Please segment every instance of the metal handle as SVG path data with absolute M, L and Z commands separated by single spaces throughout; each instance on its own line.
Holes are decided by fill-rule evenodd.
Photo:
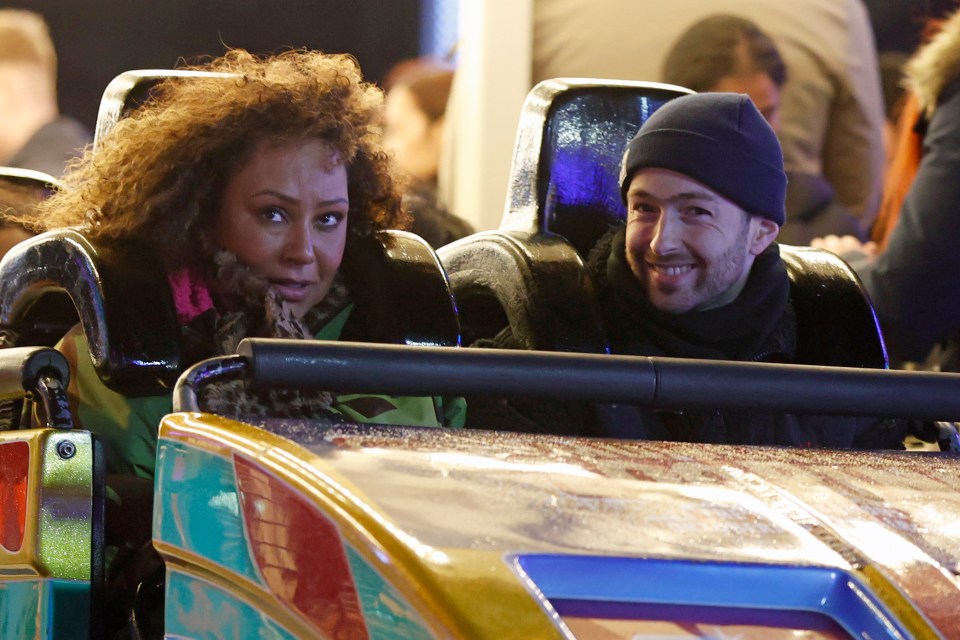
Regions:
M 200 411 L 198 400 L 202 386 L 212 381 L 232 379 L 244 376 L 248 370 L 246 359 L 238 355 L 213 358 L 202 361 L 188 368 L 178 379 L 174 388 L 173 399 L 173 411 Z
M 69 383 L 69 365 L 64 355 L 57 350 L 47 347 L 16 347 L 0 349 L 0 400 L 8 401 L 30 396 L 34 397 L 43 408 L 47 427 L 68 429 L 73 427 L 73 421 L 67 398 L 66 390 Z

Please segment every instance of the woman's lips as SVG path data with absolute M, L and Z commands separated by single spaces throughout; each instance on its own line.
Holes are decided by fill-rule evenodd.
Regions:
M 286 279 L 270 279 L 269 281 L 271 286 L 278 295 L 285 300 L 293 302 L 303 301 L 309 295 L 311 284 L 309 281 L 302 281 Z

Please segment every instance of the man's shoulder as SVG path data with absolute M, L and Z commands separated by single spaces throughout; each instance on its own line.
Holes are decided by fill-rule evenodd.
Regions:
M 40 128 L 14 156 L 9 162 L 10 166 L 40 171 L 58 178 L 62 174 L 66 163 L 72 158 L 79 155 L 91 139 L 89 131 L 78 121 L 68 116 L 61 116 Z

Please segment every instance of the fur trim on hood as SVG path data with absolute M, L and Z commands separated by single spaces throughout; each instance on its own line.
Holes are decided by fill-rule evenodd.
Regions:
M 957 11 L 943 23 L 941 31 L 934 36 L 929 43 L 920 48 L 905 67 L 908 87 L 916 94 L 923 114 L 930 120 L 937 105 L 940 94 L 949 82 L 960 76 L 960 11 Z

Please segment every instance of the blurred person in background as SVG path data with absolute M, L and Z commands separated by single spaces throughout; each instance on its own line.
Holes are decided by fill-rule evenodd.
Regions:
M 754 23 L 746 18 L 727 14 L 715 14 L 696 22 L 676 41 L 666 57 L 662 73 L 662 81 L 686 87 L 698 92 L 732 92 L 747 94 L 776 132 L 780 128 L 781 91 L 788 77 L 788 70 L 774 42 Z M 833 189 L 822 175 L 789 169 L 786 202 L 787 220 L 780 230 L 778 240 L 783 244 L 806 245 L 815 237 L 831 234 L 852 235 L 865 240 L 865 234 L 857 219 L 837 201 Z
M 62 174 L 67 161 L 76 156 L 91 139 L 87 131 L 76 119 L 60 115 L 57 102 L 57 57 L 46 23 L 40 15 L 30 11 L 14 9 L 0 9 L 0 165 L 30 169 L 57 176 Z
M 695 22 L 716 12 L 748 16 L 775 42 L 790 74 L 783 88 L 779 137 L 783 147 L 786 170 L 824 176 L 835 191 L 838 201 L 856 215 L 864 228 L 869 227 L 880 203 L 884 154 L 882 129 L 884 117 L 876 50 L 869 17 L 861 0 L 675 0 L 638 4 L 632 0 L 598 0 L 591 2 L 541 0 L 534 2 L 532 82 L 555 77 L 591 77 L 657 81 L 670 45 Z
M 403 195 L 403 206 L 413 217 L 412 231 L 437 248 L 473 233 L 473 228 L 464 220 L 451 213 L 439 199 L 437 187 L 438 169 L 443 142 L 444 117 L 452 83 L 454 72 L 449 66 L 428 58 L 402 61 L 393 68 L 384 81 L 384 86 L 387 92 L 384 115 L 384 147 L 393 153 L 396 168 L 407 180 Z
M 920 138 L 919 160 L 884 250 L 879 252 L 876 242 L 862 244 L 854 238 L 831 236 L 815 241 L 814 245 L 836 252 L 854 267 L 870 295 L 893 357 L 902 362 L 925 362 L 935 346 L 940 350 L 934 356 L 937 368 L 949 371 L 960 371 L 960 255 L 956 241 L 960 238 L 960 217 L 955 213 L 960 206 L 960 93 L 960 14 L 959 10 L 944 23 L 940 32 L 912 58 L 906 67 L 909 93 L 916 99 L 919 119 L 912 131 Z

